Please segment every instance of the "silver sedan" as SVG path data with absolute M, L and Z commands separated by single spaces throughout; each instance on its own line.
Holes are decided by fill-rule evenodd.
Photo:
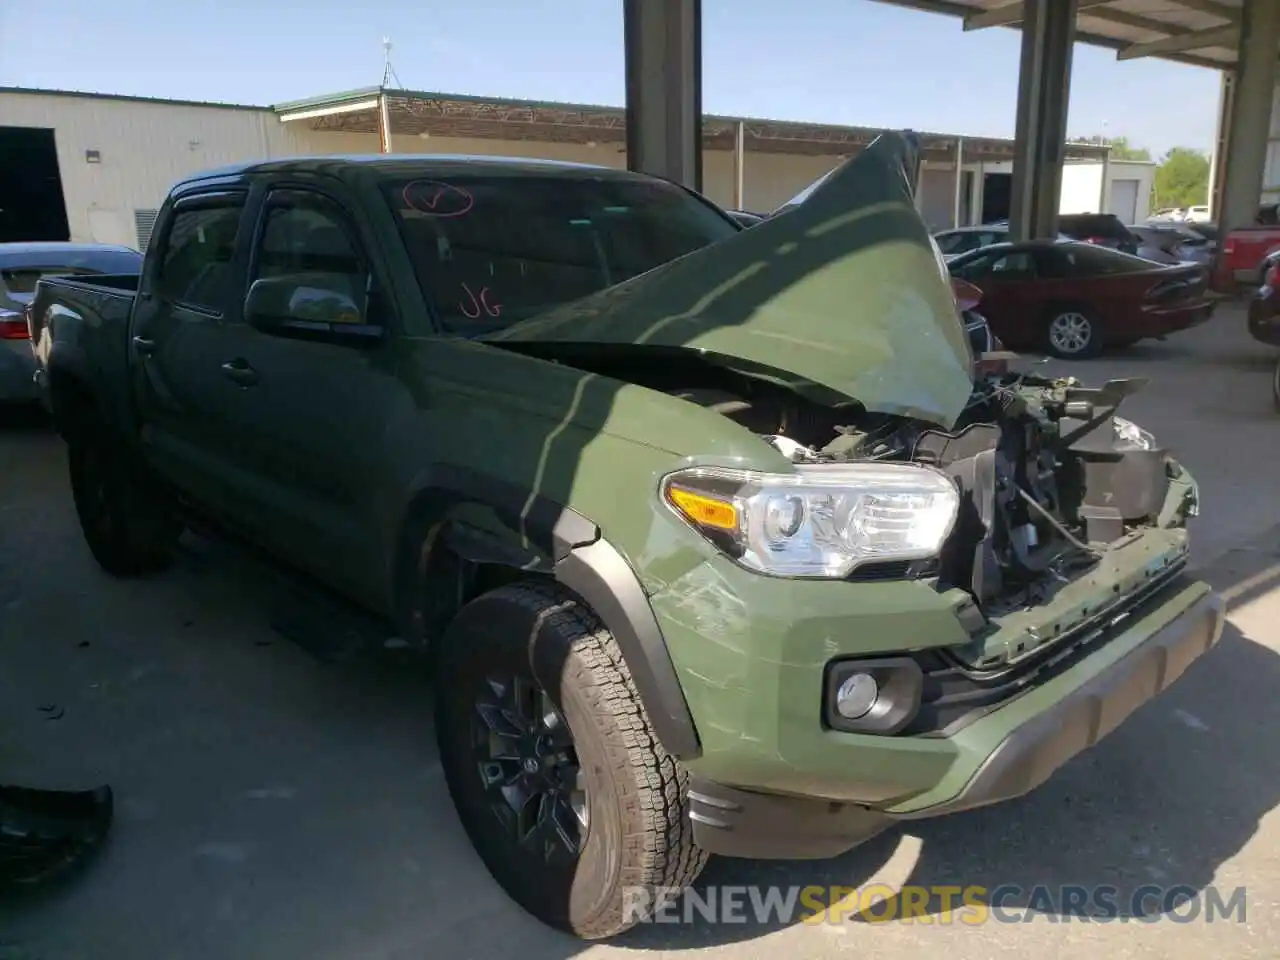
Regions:
M 38 400 L 38 392 L 33 379 L 36 367 L 28 336 L 25 312 L 40 277 L 58 275 L 136 275 L 141 271 L 142 255 L 131 248 L 113 245 L 48 242 L 25 242 L 21 243 L 0 243 L 0 403 L 26 403 Z

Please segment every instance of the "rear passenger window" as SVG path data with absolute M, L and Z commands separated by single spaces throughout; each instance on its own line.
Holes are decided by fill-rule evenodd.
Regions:
M 189 209 L 179 209 L 171 221 L 157 281 L 157 292 L 166 299 L 223 313 L 232 297 L 232 260 L 243 207 L 240 201 L 228 201 L 214 205 L 203 205 Z

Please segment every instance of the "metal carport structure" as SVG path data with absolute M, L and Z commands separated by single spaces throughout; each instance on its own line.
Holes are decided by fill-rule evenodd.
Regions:
M 370 87 L 275 105 L 272 109 L 281 122 L 319 132 L 378 136 L 383 150 L 390 152 L 395 137 L 445 138 L 597 146 L 628 152 L 636 148 L 625 109 L 612 106 L 532 101 Z M 701 118 L 701 157 L 704 151 L 722 151 L 733 156 L 733 206 L 742 208 L 747 153 L 818 157 L 831 160 L 856 154 L 882 131 L 872 128 L 704 114 Z M 1015 159 L 1017 145 L 1008 139 L 919 131 L 922 166 L 953 176 L 952 225 L 959 225 L 962 202 L 961 164 L 1007 164 Z M 1111 148 L 1088 143 L 1067 144 L 1067 159 L 1106 162 Z
M 1213 190 L 1214 207 L 1224 228 L 1253 221 L 1262 189 L 1280 42 L 1280 0 L 878 0 L 899 6 L 963 18 L 964 29 L 1007 27 L 1022 30 L 1022 56 L 1018 88 L 1011 228 L 1020 236 L 1052 236 L 1055 232 L 1065 144 L 1073 43 L 1078 41 L 1115 49 L 1120 60 L 1157 57 L 1224 71 Z M 698 187 L 701 180 L 701 0 L 624 0 L 628 166 Z

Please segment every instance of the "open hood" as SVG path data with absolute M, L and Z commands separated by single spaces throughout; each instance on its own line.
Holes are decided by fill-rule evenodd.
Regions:
M 856 401 L 872 412 L 918 417 L 947 428 L 954 424 L 972 392 L 972 357 L 945 265 L 913 203 L 919 163 L 918 143 L 912 134 L 887 133 L 826 177 L 802 201 L 754 227 L 602 291 L 484 337 L 489 340 L 696 350 L 730 365 L 776 371 L 780 379 L 811 385 Z

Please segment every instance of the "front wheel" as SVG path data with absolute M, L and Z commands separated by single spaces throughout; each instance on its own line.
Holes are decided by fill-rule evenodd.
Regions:
M 108 433 L 85 429 L 77 432 L 68 439 L 68 461 L 73 498 L 83 535 L 96 561 L 106 572 L 119 577 L 137 577 L 160 571 L 171 563 L 182 525 L 149 474 L 122 444 L 112 443 Z
M 661 896 L 691 884 L 706 863 L 706 854 L 694 845 L 687 810 L 687 776 L 657 740 L 613 636 L 580 600 L 551 583 L 532 581 L 500 587 L 472 601 L 457 615 L 439 644 L 435 722 L 445 776 L 462 824 L 483 862 L 508 895 L 539 920 L 586 940 L 617 935 L 644 918 Z M 541 684 L 530 663 L 533 650 L 545 681 Z
M 1102 351 L 1102 332 L 1096 316 L 1090 311 L 1080 307 L 1067 307 L 1051 309 L 1046 326 L 1046 349 L 1051 355 L 1060 359 L 1084 359 L 1096 356 Z

